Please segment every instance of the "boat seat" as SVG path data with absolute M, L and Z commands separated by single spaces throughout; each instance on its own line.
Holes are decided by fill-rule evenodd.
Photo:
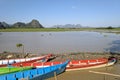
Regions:
M 26 59 L 24 60 L 26 61 L 30 61 L 30 58 Z
M 13 74 L 7 74 L 7 79 L 5 80 L 16 80 L 15 74 L 11 73 Z
M 28 70 L 23 72 L 23 77 L 25 78 L 29 77 L 31 80 L 32 76 L 30 73 L 30 70 Z
M 23 78 L 23 72 L 17 72 L 15 75 L 16 78 L 18 79 Z
M 51 66 L 51 70 L 55 70 L 57 68 L 55 66 Z
M 15 59 L 14 62 L 18 63 L 19 61 L 20 63 L 20 59 Z
M 38 69 L 34 70 L 34 69 L 30 71 L 31 75 L 35 75 L 33 77 L 37 75 L 38 75 L 37 70 Z
M 2 62 L 4 61 L 0 60 L 0 65 L 4 63 Z
M 3 64 L 8 64 L 8 60 L 3 60 Z
M 7 80 L 7 77 L 5 75 L 1 75 L 3 76 L 0 76 L 0 80 Z
M 38 68 L 40 69 L 37 69 L 39 75 L 40 75 L 44 74 L 44 70 L 42 68 Z
M 24 62 L 26 60 L 24 59 L 20 59 L 20 62 Z
M 47 73 L 51 71 L 50 67 L 46 67 L 45 69 L 44 67 L 44 72 Z
M 11 64 L 15 62 L 14 60 L 10 60 L 8 61 L 10 65 Z

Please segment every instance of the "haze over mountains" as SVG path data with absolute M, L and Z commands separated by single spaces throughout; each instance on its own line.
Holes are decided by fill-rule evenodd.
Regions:
M 66 24 L 64 25 L 55 25 L 51 27 L 53 28 L 79 28 L 84 27 L 80 24 Z
M 6 28 L 45 28 L 42 24 L 40 24 L 39 21 L 34 19 L 31 22 L 28 23 L 24 23 L 24 22 L 17 22 L 11 25 L 6 23 L 6 22 L 0 22 L 0 29 L 6 29 Z M 48 27 L 48 28 L 90 28 L 89 26 L 82 26 L 81 24 L 65 24 L 65 25 L 54 25 L 54 26 Z M 107 27 L 112 27 L 112 26 L 107 26 Z M 46 27 L 47 28 L 47 27 Z M 98 27 L 99 28 L 99 27 Z M 101 27 L 100 28 L 101 28 Z
M 11 25 L 5 22 L 0 22 L 0 29 L 11 28 L 44 28 L 44 26 L 40 24 L 38 20 L 33 19 L 31 22 L 27 23 L 21 22 L 17 22 Z M 55 25 L 48 28 L 79 28 L 84 27 L 80 24 L 66 24 L 64 25 Z

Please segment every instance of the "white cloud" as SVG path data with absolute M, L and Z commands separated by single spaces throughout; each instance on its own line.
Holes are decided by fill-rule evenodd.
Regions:
M 77 7 L 76 6 L 72 6 L 72 9 L 76 9 Z

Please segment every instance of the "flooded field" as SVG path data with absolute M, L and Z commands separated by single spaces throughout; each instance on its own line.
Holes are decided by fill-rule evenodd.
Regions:
M 62 53 L 79 52 L 119 52 L 120 50 L 120 34 L 110 33 L 95 32 L 81 31 L 67 31 L 65 32 L 1 32 L 0 37 L 0 52 L 5 52 L 3 51 L 12 52 L 20 52 L 21 50 L 16 47 L 16 44 L 21 43 L 24 45 L 24 51 L 27 53 Z

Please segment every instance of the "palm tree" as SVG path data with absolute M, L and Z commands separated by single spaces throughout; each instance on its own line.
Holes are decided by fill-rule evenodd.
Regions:
M 17 49 L 18 48 L 21 48 L 22 46 L 22 52 L 24 55 L 24 45 L 21 43 L 20 43 L 16 44 Z

